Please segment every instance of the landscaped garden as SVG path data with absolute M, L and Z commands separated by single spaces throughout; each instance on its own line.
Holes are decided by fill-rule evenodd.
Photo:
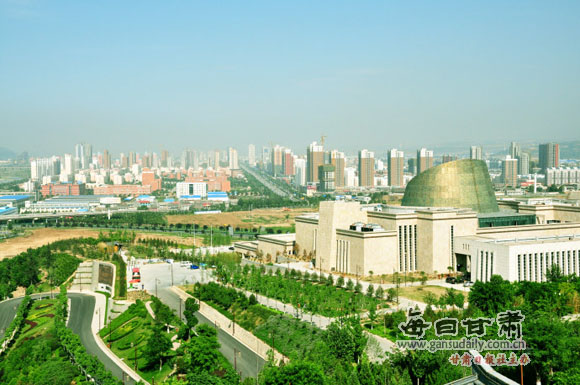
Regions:
M 115 354 L 128 364 L 131 368 L 135 368 L 135 359 L 137 359 L 137 371 L 143 378 L 149 382 L 154 378 L 157 383 L 166 378 L 172 369 L 169 359 L 176 354 L 171 351 L 166 353 L 165 361 L 159 371 L 159 365 L 151 367 L 147 358 L 147 344 L 154 332 L 154 328 L 157 327 L 155 321 L 148 312 L 143 301 L 138 301 L 132 305 L 128 309 L 99 332 L 99 335 Z M 171 331 L 167 333 L 164 327 L 162 332 L 170 339 L 176 334 L 176 331 Z

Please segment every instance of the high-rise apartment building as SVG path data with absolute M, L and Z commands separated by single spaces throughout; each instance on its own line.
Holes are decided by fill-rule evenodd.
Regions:
M 507 155 L 503 162 L 502 167 L 502 173 L 503 183 L 507 186 L 513 187 L 517 187 L 518 175 L 518 160 L 515 158 L 513 158 L 509 155 Z
M 370 187 L 374 186 L 374 152 L 364 149 L 359 151 L 358 158 L 358 178 L 360 187 Z
M 220 166 L 220 159 L 221 159 L 219 150 L 215 150 L 213 153 L 213 167 L 216 171 Z
M 404 184 L 404 167 L 405 163 L 404 158 L 404 152 L 396 149 L 392 149 L 388 151 L 388 159 L 387 157 L 388 165 L 388 182 L 390 186 L 402 187 Z
M 168 167 L 168 159 L 169 155 L 167 150 L 162 150 L 161 155 L 161 167 Z
M 509 154 L 512 159 L 517 159 L 519 158 L 521 153 L 521 149 L 519 145 L 515 142 L 511 142 L 510 145 L 509 150 Z
M 414 176 L 416 175 L 417 171 L 417 165 L 416 167 L 417 159 L 415 158 L 410 158 L 408 161 L 408 172 Z
M 432 167 L 433 167 L 433 151 L 430 151 L 425 148 L 423 148 L 417 151 L 417 174 L 419 174 L 424 171 Z
M 470 149 L 470 159 L 481 160 L 483 160 L 483 156 L 482 147 L 480 146 L 471 146 Z
M 249 144 L 248 147 L 248 162 L 251 167 L 253 167 L 256 165 L 256 161 L 255 146 L 254 144 Z
M 525 152 L 521 152 L 521 153 L 518 159 L 518 174 L 521 175 L 526 175 L 530 174 L 529 164 L 530 162 L 530 158 L 529 154 Z
M 268 170 L 269 169 L 270 157 L 270 148 L 265 146 L 263 147 L 262 148 L 262 167 L 264 170 Z
M 346 161 L 345 154 L 337 150 L 333 150 L 330 154 L 330 162 L 335 168 L 335 187 L 343 187 L 345 184 L 345 173 L 344 175 L 346 165 Z
M 111 167 L 111 155 L 108 150 L 104 150 L 103 157 L 103 167 L 104 169 L 109 170 Z
M 317 142 L 312 142 L 307 148 L 307 176 L 306 174 L 307 183 L 319 181 L 318 176 L 318 167 L 324 163 L 324 150 L 322 145 L 318 145 Z
M 282 156 L 282 167 L 283 175 L 286 176 L 290 176 L 294 175 L 295 172 L 294 167 L 294 160 L 295 156 L 294 155 L 290 149 L 284 149 Z
M 295 173 L 294 182 L 295 186 L 298 187 L 306 185 L 306 160 L 301 158 L 298 158 L 294 160 Z
M 236 149 L 231 147 L 230 147 L 228 151 L 229 168 L 232 170 L 236 170 L 239 169 L 238 164 L 238 154 Z
M 358 186 L 357 169 L 353 167 L 346 167 L 345 170 L 345 186 L 348 187 L 354 187 Z
M 130 167 L 137 163 L 136 153 L 134 152 L 129 152 L 128 161 L 128 167 Z
M 271 151 L 271 168 L 270 170 L 271 174 L 275 176 L 283 174 L 283 158 L 284 148 L 279 145 L 275 145 Z
M 74 157 L 70 154 L 65 154 L 64 157 L 64 161 L 61 166 L 61 174 L 65 174 L 71 178 L 74 177 L 75 170 L 75 166 Z
M 30 162 L 31 172 L 31 179 L 34 181 L 42 181 L 44 177 L 48 177 L 55 176 L 59 175 L 61 170 L 61 165 L 60 158 L 54 156 L 49 158 L 39 158 L 35 159 Z
M 75 146 L 75 158 L 77 159 L 78 167 L 85 169 L 89 168 L 92 161 L 93 154 L 92 151 L 92 147 L 90 144 L 82 143 Z
M 539 166 L 543 173 L 549 168 L 559 168 L 559 145 L 556 143 L 546 143 L 539 145 Z
M 335 167 L 331 164 L 324 164 L 319 166 L 318 170 L 318 174 L 319 184 L 318 191 L 325 192 L 331 192 L 335 190 Z

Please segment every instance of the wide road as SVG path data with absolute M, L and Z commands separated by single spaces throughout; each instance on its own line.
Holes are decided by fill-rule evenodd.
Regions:
M 266 362 L 251 350 L 224 331 L 218 327 L 217 330 L 217 336 L 221 346 L 220 351 L 232 364 L 236 366 L 237 371 L 241 373 L 242 378 L 251 377 L 256 377 Z M 163 288 L 158 288 L 158 296 L 161 301 L 169 306 L 179 315 L 181 298 L 169 288 L 165 287 Z M 215 326 L 213 323 L 198 312 L 195 315 L 201 323 L 203 323 Z M 238 355 L 234 362 L 234 354 Z
M 92 317 L 94 313 L 95 303 L 95 297 L 83 294 L 72 293 L 67 295 L 71 300 L 70 318 L 67 325 L 75 334 L 79 335 L 81 342 L 85 347 L 88 353 L 97 357 L 113 375 L 122 381 L 124 371 L 101 350 L 97 344 L 91 329 Z M 0 339 L 3 338 L 4 332 L 14 318 L 22 297 L 20 297 L 0 302 Z M 48 298 L 51 294 L 36 294 L 31 297 L 35 299 L 42 298 Z M 135 384 L 135 381 L 131 378 L 125 375 L 125 384 Z
M 21 302 L 23 297 L 19 297 L 0 302 L 0 341 L 4 336 L 5 332 L 16 315 L 17 309 Z M 49 298 L 50 294 L 37 294 L 30 296 L 34 299 L 37 299 L 43 297 Z
M 122 381 L 125 374 L 125 384 L 135 384 L 135 382 L 130 376 L 126 375 L 122 369 L 104 352 L 100 348 L 95 339 L 96 337 L 92 332 L 91 325 L 95 307 L 95 297 L 88 295 L 72 293 L 67 295 L 71 300 L 71 306 L 69 320 L 67 325 L 73 332 L 79 336 L 82 343 L 89 354 L 96 356 L 113 375 Z

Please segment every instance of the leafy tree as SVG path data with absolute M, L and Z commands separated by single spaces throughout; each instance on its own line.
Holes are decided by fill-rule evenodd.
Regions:
M 343 277 L 341 276 L 339 276 L 336 282 L 336 286 L 340 288 L 343 287 L 344 287 L 345 281 Z
M 149 367 L 153 367 L 158 361 L 161 369 L 163 357 L 172 346 L 172 344 L 168 336 L 163 332 L 162 328 L 158 326 L 154 326 L 153 331 L 144 350 L 144 353 L 148 368 Z
M 367 293 L 366 293 L 368 297 L 373 297 L 374 292 L 374 288 L 372 284 L 369 284 L 369 285 L 367 289 Z
M 260 384 L 265 385 L 286 385 L 290 384 L 295 385 L 325 385 L 327 381 L 326 377 L 320 367 L 320 366 L 310 362 L 294 362 L 280 367 L 272 366 L 268 367 L 262 372 Z
M 383 299 L 384 295 L 384 291 L 382 287 L 380 285 L 375 292 L 375 297 L 378 299 Z
M 498 312 L 507 308 L 514 300 L 514 288 L 509 281 L 505 280 L 500 275 L 493 275 L 488 282 L 477 281 L 473 286 L 469 294 L 469 304 L 478 308 L 488 315 L 494 315 Z
M 337 359 L 348 362 L 358 362 L 366 347 L 367 342 L 367 338 L 364 334 L 358 318 L 353 317 L 348 319 L 341 325 L 337 322 L 333 322 L 328 328 L 325 337 L 326 341 L 331 352 Z
M 199 309 L 199 305 L 195 299 L 191 298 L 187 298 L 185 304 L 184 315 L 186 319 L 186 324 L 189 332 L 193 328 L 198 324 L 198 319 L 195 314 Z
M 346 284 L 346 289 L 350 291 L 353 291 L 354 287 L 354 285 L 353 281 L 349 278 Z
M 218 350 L 220 345 L 217 339 L 217 332 L 212 327 L 205 324 L 199 324 L 196 329 L 198 336 L 192 338 L 184 344 L 183 350 L 184 354 L 184 362 L 187 373 L 194 373 L 211 372 L 216 368 L 219 358 L 219 354 Z

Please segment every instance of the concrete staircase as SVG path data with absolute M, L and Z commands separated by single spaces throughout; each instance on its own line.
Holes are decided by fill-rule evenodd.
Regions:
M 72 285 L 71 290 L 91 290 L 93 281 L 93 261 L 83 261 L 79 266 L 76 272 Z

